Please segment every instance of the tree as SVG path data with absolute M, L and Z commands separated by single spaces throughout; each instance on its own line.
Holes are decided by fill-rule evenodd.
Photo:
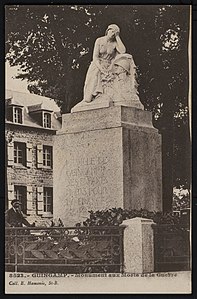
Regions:
M 188 115 L 188 65 L 187 50 L 189 26 L 189 6 L 163 5 L 146 6 L 134 5 L 45 5 L 41 6 L 11 5 L 6 8 L 6 58 L 10 64 L 20 66 L 22 71 L 17 78 L 27 79 L 29 83 L 28 91 L 56 99 L 63 112 L 69 112 L 72 107 L 82 99 L 83 86 L 86 72 L 91 59 L 94 41 L 99 36 L 103 35 L 107 26 L 111 23 L 116 23 L 121 29 L 121 36 L 127 48 L 127 52 L 133 55 L 137 67 L 140 99 L 146 110 L 153 111 L 153 125 L 161 131 L 163 142 L 163 175 L 165 206 L 165 210 L 170 210 L 172 201 L 172 186 L 184 185 L 189 187 L 189 163 L 190 157 L 187 152 L 189 144 Z
M 84 54 L 88 52 L 88 38 L 85 38 L 81 31 L 86 30 L 86 36 L 92 36 L 91 30 L 95 28 L 89 25 L 90 14 L 85 6 L 80 7 L 63 5 L 51 6 L 52 5 L 36 6 L 17 5 L 7 7 L 6 14 L 6 47 L 7 59 L 12 67 L 14 65 L 19 65 L 22 71 L 17 77 L 23 79 L 27 78 L 29 84 L 28 88 L 30 92 L 37 93 L 57 99 L 58 104 L 62 107 L 62 111 L 67 112 L 71 110 L 72 105 L 81 99 L 82 93 L 82 80 L 78 79 L 80 70 L 80 77 L 86 71 L 82 67 L 86 64 L 82 62 Z M 81 94 L 76 92 L 76 90 L 81 90 Z

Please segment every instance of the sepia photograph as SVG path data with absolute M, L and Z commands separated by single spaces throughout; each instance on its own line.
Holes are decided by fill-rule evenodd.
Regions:
M 103 294 L 191 294 L 192 285 L 191 280 L 192 263 L 191 248 L 191 54 L 191 5 L 71 5 L 28 5 L 5 5 L 5 155 L 6 159 L 5 182 L 5 294 Z

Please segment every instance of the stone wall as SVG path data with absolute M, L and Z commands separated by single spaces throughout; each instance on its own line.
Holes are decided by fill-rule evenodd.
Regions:
M 28 206 L 28 215 L 27 219 L 31 221 L 37 220 L 38 221 L 42 220 L 43 216 L 41 211 L 38 216 L 37 205 L 37 196 L 38 187 L 53 187 L 53 168 L 43 168 L 45 167 L 38 168 L 37 161 L 37 145 L 44 145 L 53 146 L 54 141 L 54 137 L 55 131 L 36 128 L 27 127 L 18 125 L 10 124 L 6 124 L 6 135 L 10 134 L 13 136 L 12 141 L 12 145 L 15 142 L 22 142 L 31 144 L 32 148 L 31 162 L 31 166 L 27 167 L 27 166 L 13 164 L 7 166 L 7 173 L 8 195 L 8 207 L 10 207 L 10 203 L 14 196 L 13 191 L 13 185 L 26 186 L 32 186 L 31 194 L 32 206 L 30 203 Z

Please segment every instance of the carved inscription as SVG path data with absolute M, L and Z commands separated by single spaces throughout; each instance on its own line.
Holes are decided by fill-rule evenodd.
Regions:
M 108 175 L 110 175 L 109 158 L 105 157 L 86 157 L 75 160 L 70 159 L 66 161 L 64 174 L 65 176 L 65 195 L 67 210 L 70 215 L 78 214 L 87 216 L 89 210 L 93 209 L 95 210 L 101 208 L 103 205 L 104 198 L 106 202 L 109 194 L 109 182 Z

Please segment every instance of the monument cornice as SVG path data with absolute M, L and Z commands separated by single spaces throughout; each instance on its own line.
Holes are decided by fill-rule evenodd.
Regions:
M 148 132 L 152 131 L 157 132 L 157 129 L 153 127 L 152 122 L 152 112 L 146 111 L 132 107 L 128 107 L 120 105 L 121 106 L 115 106 L 104 108 L 97 109 L 93 110 L 89 110 L 66 114 L 62 115 L 62 128 L 57 133 L 57 135 L 75 133 L 87 131 L 93 131 L 102 129 L 106 129 L 122 127 L 133 129 L 132 128 L 139 130 L 148 131 Z

